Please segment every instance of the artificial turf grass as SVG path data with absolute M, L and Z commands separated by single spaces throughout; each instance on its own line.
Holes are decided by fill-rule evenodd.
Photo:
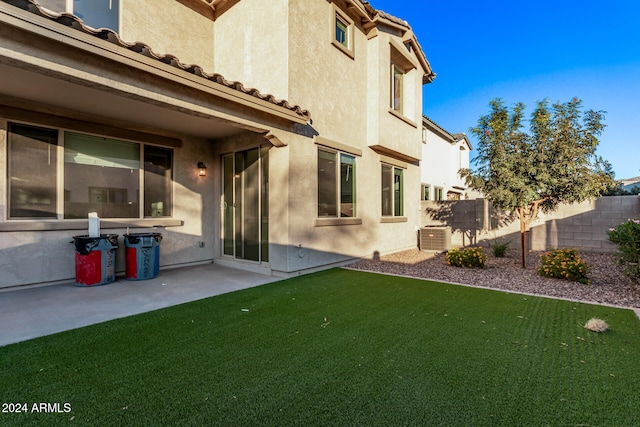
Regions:
M 0 424 L 67 424 L 72 416 L 77 424 L 98 425 L 128 424 L 289 425 L 297 424 L 330 425 L 545 425 L 574 424 L 631 425 L 640 423 L 636 392 L 640 384 L 638 363 L 640 323 L 632 311 L 510 294 L 418 280 L 336 269 L 258 287 L 0 348 L 4 368 L 0 377 L 2 402 L 70 402 L 73 411 L 67 414 L 1 414 Z M 595 316 L 607 320 L 612 330 L 599 335 L 581 328 L 586 320 Z

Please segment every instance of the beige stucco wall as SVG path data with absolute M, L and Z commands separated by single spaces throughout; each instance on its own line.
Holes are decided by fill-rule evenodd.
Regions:
M 208 72 L 214 72 L 214 52 L 213 31 L 214 22 L 175 0 L 120 0 L 120 35 L 123 40 L 129 42 L 142 42 L 148 45 L 158 54 L 171 54 L 177 56 L 179 60 L 185 64 L 196 64 L 201 66 Z
M 400 157 L 419 157 L 421 130 L 388 112 L 390 78 L 389 35 L 379 35 L 369 40 L 359 31 L 355 32 L 354 58 L 350 58 L 331 44 L 333 4 L 324 1 L 302 2 L 276 0 L 267 4 L 259 0 L 242 0 L 216 21 L 214 70 L 232 81 L 236 79 L 311 110 L 314 122 L 297 134 L 287 132 L 280 120 L 278 127 L 288 145 L 270 150 L 270 266 L 274 273 L 291 274 L 355 258 L 416 247 L 416 230 L 419 224 L 419 166 L 397 158 L 388 159 L 370 147 L 380 147 L 400 153 Z M 182 146 L 174 150 L 174 219 L 184 221 L 184 225 L 163 230 L 161 266 L 217 259 L 220 255 L 220 155 L 265 143 L 265 137 L 248 132 L 221 140 L 204 140 L 176 130 L 182 123 L 166 120 L 157 131 L 182 140 Z M 62 47 L 53 42 L 37 42 L 30 45 L 34 55 L 63 66 L 53 71 L 74 70 L 74 81 L 81 81 L 81 87 L 95 89 L 95 98 L 77 100 L 92 105 L 108 99 L 117 101 L 142 115 L 147 104 L 178 117 L 185 111 L 194 116 L 236 117 L 243 125 L 267 128 L 264 117 L 167 80 L 116 64 L 97 55 L 80 55 L 71 47 Z M 8 273 L 0 281 L 0 286 L 73 279 L 73 251 L 69 242 L 74 235 L 86 234 L 77 230 L 2 232 L 0 263 Z M 361 223 L 318 226 L 317 221 L 317 146 L 312 138 L 314 134 L 355 148 L 361 152 L 357 157 L 357 216 Z M 404 167 L 404 217 L 398 222 L 385 222 L 381 217 L 381 164 L 385 160 Z M 20 271 L 21 266 L 31 257 L 46 259 L 36 270 Z M 208 177 L 199 179 L 195 174 L 195 163 L 202 160 L 209 166 Z M 146 33 L 140 26 L 140 34 L 161 40 L 168 46 L 171 32 Z M 150 14 L 158 13 L 159 28 L 170 23 L 169 15 L 151 6 Z M 144 18 L 126 13 L 130 28 Z M 416 72 L 415 94 L 421 96 L 419 78 Z M 154 50 L 163 44 L 144 39 Z M 127 229 L 120 227 L 108 231 L 122 235 Z M 127 125 L 136 124 L 136 114 L 131 114 Z M 183 62 L 191 62 L 188 56 L 176 53 Z M 286 22 L 287 28 L 273 26 L 273 22 Z M 16 50 L 25 50 L 17 36 Z M 415 109 L 421 105 L 421 98 L 415 98 Z M 121 251 L 118 270 L 124 267 Z M 113 116 L 109 120 L 112 126 L 118 121 Z M 268 36 L 275 33 L 288 35 L 284 37 Z M 172 0 L 171 7 L 183 7 Z M 192 13 L 194 21 L 202 18 Z M 118 113 L 104 110 L 104 115 Z
M 369 41 L 370 58 L 370 89 L 375 96 L 371 98 L 370 102 L 375 103 L 377 118 L 372 121 L 377 122 L 378 136 L 369 139 L 369 146 L 379 145 L 383 148 L 388 149 L 419 159 L 421 158 L 421 128 L 420 124 L 422 113 L 422 69 L 412 69 L 406 73 L 403 80 L 404 88 L 403 94 L 404 107 L 402 115 L 398 116 L 390 111 L 391 61 L 391 49 L 395 49 L 396 44 L 391 44 L 392 39 L 402 45 L 400 38 L 394 34 L 379 30 L 377 37 Z
M 228 80 L 239 81 L 246 87 L 257 88 L 260 92 L 273 95 L 277 98 L 290 100 L 288 88 L 290 68 L 288 61 L 290 55 L 288 46 L 291 39 L 288 16 L 289 0 L 242 0 L 224 13 L 215 21 L 214 58 L 214 71 L 223 75 Z

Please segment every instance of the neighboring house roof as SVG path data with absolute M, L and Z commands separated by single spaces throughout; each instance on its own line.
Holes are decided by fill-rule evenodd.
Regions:
M 468 138 L 464 132 L 452 134 L 425 115 L 423 115 L 423 125 L 433 132 L 437 134 L 444 139 L 452 144 L 465 140 L 464 141 L 470 151 L 472 147 Z
M 626 179 L 622 179 L 618 181 L 624 185 L 628 185 L 633 184 L 640 183 L 640 176 L 631 178 Z
M 67 13 L 56 13 L 42 7 L 34 0 L 0 0 L 36 15 L 41 16 L 66 26 L 107 41 L 121 47 L 177 68 L 200 77 L 284 108 L 292 111 L 296 114 L 308 120 L 311 118 L 310 112 L 297 105 L 291 105 L 287 100 L 279 100 L 270 94 L 263 94 L 256 88 L 245 88 L 241 82 L 227 80 L 221 75 L 217 73 L 209 74 L 200 66 L 195 64 L 183 64 L 176 56 L 169 54 L 156 54 L 149 45 L 141 42 L 130 43 L 123 41 L 115 31 L 105 28 L 95 29 L 84 24 L 81 19 L 74 15 Z
M 638 186 L 640 186 L 640 176 L 632 178 L 618 180 L 619 184 L 626 190 L 630 190 Z

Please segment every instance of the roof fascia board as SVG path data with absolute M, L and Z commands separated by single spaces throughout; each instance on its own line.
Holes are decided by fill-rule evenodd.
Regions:
M 361 28 L 363 29 L 365 34 L 368 36 L 373 29 L 375 28 L 375 24 L 372 20 L 363 3 L 359 0 L 344 0 L 346 7 L 341 7 L 336 0 L 328 0 L 328 1 L 341 9 L 347 9 L 343 11 L 348 13 L 351 17 L 358 20 Z
M 395 22 L 382 16 L 378 13 L 372 20 L 376 25 L 383 25 L 397 30 L 401 32 L 402 43 L 411 43 L 414 49 L 413 49 L 422 69 L 424 70 L 423 79 L 423 84 L 427 84 L 432 82 L 435 79 L 436 75 L 433 71 L 428 60 L 417 39 L 410 27 Z
M 69 27 L 58 24 L 48 19 L 0 2 L 0 23 L 10 25 L 21 29 L 114 61 L 202 91 L 229 101 L 233 102 L 300 124 L 307 124 L 307 119 L 290 110 L 197 76 L 172 66 L 137 53 Z
M 182 4 L 210 20 L 215 21 L 215 16 L 214 9 L 208 1 L 202 0 L 175 0 Z
M 426 128 L 444 139 L 450 143 L 455 143 L 456 139 L 447 131 L 425 116 L 423 116 L 423 124 Z
M 414 58 L 407 50 L 404 46 L 392 38 L 389 38 L 389 42 L 392 47 L 410 64 L 412 68 L 418 69 L 422 65 L 417 64 Z
M 383 25 L 400 31 L 403 33 L 407 31 L 408 30 L 407 26 L 399 24 L 384 17 L 379 14 L 377 14 L 373 19 L 372 21 L 378 25 Z
M 218 19 L 219 17 L 236 4 L 241 0 L 201 0 L 209 6 L 214 12 L 214 20 Z
M 426 75 L 432 74 L 433 72 L 429 62 L 426 57 L 421 47 L 418 42 L 416 37 L 412 30 L 409 30 L 404 34 L 402 39 L 403 43 L 410 43 L 416 53 L 416 56 L 422 67 Z

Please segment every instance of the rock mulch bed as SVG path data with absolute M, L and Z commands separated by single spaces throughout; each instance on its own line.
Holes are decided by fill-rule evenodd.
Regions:
M 623 275 L 611 254 L 580 252 L 580 257 L 590 268 L 589 278 L 592 284 L 586 285 L 576 282 L 550 278 L 540 276 L 536 270 L 541 252 L 528 252 L 526 262 L 528 268 L 522 269 L 520 253 L 513 251 L 503 258 L 497 258 L 488 252 L 487 268 L 483 269 L 464 268 L 448 266 L 444 254 L 436 254 L 415 249 L 383 256 L 378 259 L 369 259 L 361 260 L 348 267 L 354 269 L 400 275 L 502 290 L 610 305 L 634 309 L 640 315 L 640 284 Z

